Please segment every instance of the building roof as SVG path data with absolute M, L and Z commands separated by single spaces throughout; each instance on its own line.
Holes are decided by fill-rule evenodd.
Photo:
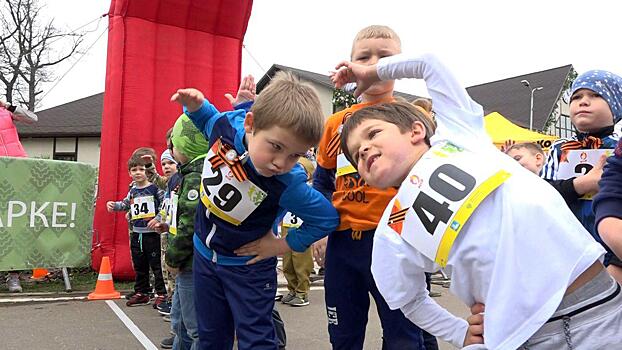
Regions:
M 486 114 L 497 111 L 515 124 L 525 127 L 529 127 L 530 101 L 530 93 L 532 88 L 542 86 L 544 89 L 534 92 L 534 129 L 541 130 L 554 107 L 561 95 L 564 82 L 573 65 L 564 66 L 473 86 L 466 88 L 471 97 L 483 106 Z M 27 125 L 17 122 L 17 127 L 21 137 L 57 137 L 100 136 L 101 132 L 104 93 L 100 93 L 37 112 L 39 122 Z M 328 89 L 333 89 L 333 85 L 328 76 L 321 74 L 281 65 L 275 63 L 257 83 L 257 91 L 260 92 L 277 72 L 282 70 L 294 73 L 301 79 L 315 83 Z M 419 96 L 396 91 L 395 94 L 411 101 Z M 525 80 L 530 82 L 531 88 L 525 87 L 520 81 Z
M 88 136 L 100 136 L 101 132 L 104 93 L 99 93 L 94 95 L 66 103 L 61 105 L 37 112 L 38 122 L 31 124 L 16 123 L 20 137 L 65 137 Z
M 561 96 L 564 83 L 572 68 L 572 64 L 559 67 L 550 69 L 477 85 L 466 88 L 469 95 L 476 101 L 484 107 L 486 114 L 496 111 L 514 123 L 525 128 L 529 128 L 530 109 L 531 89 L 540 87 L 544 88 L 534 92 L 533 129 L 542 130 L 550 114 Z M 521 80 L 528 80 L 530 87 L 523 86 Z

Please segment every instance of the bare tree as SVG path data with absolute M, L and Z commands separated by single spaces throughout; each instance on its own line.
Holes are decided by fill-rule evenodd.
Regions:
M 55 27 L 52 20 L 47 21 L 41 17 L 41 9 L 36 0 L 5 0 L 5 8 L 10 14 L 9 19 L 3 19 L 7 16 L 2 14 L 3 18 L 1 31 L 3 40 L 0 68 L 1 81 L 5 84 L 6 101 L 12 101 L 16 95 L 20 97 L 20 102 L 25 103 L 29 110 L 34 110 L 38 96 L 42 93 L 41 83 L 50 81 L 53 77 L 50 68 L 64 61 L 77 52 L 83 41 L 84 34 L 78 33 L 63 32 Z M 61 40 L 66 48 L 58 52 L 53 44 Z M 14 75 L 18 75 L 17 80 Z
M 23 38 L 21 28 L 24 22 L 25 15 L 23 10 L 21 1 L 6 1 L 5 6 L 0 11 L 1 16 L 0 19 L 0 80 L 4 85 L 5 98 L 8 103 L 12 103 L 15 90 L 18 86 L 23 57 L 21 49 L 23 45 Z

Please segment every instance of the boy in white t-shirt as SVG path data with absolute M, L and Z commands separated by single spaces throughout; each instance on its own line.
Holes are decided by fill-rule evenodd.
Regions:
M 357 96 L 375 81 L 404 78 L 424 79 L 435 106 L 437 128 L 433 137 L 428 119 L 409 104 L 391 103 L 368 107 L 354 113 L 345 124 L 342 131 L 342 150 L 368 185 L 382 188 L 399 187 L 398 193 L 386 208 L 376 232 L 372 258 L 372 272 L 380 291 L 392 309 L 400 308 L 409 319 L 423 329 L 459 347 L 472 344 L 472 327 L 467 335 L 467 323 L 439 306 L 427 293 L 424 273 L 436 271 L 442 266 L 452 277 L 451 291 L 467 305 L 486 304 L 483 338 L 485 347 L 491 349 L 599 349 L 622 345 L 622 298 L 620 288 L 606 272 L 600 261 L 605 251 L 580 224 L 554 189 L 495 148 L 485 132 L 482 107 L 471 99 L 449 71 L 432 55 L 416 58 L 397 55 L 381 59 L 376 66 L 363 66 L 347 62 L 341 62 L 332 78 L 338 87 L 357 81 Z

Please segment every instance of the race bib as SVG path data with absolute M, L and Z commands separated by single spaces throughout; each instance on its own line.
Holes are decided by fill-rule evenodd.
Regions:
M 398 193 L 390 203 L 391 213 L 380 222 L 383 227 L 387 226 L 400 235 L 402 239 L 442 267 L 446 266 L 450 250 L 461 229 L 484 199 L 510 177 L 510 173 L 495 166 L 494 162 L 482 162 L 480 157 L 448 142 L 433 146 L 416 164 L 400 187 Z
M 146 196 L 144 197 L 137 197 L 132 200 L 131 207 L 131 212 L 132 220 L 151 218 L 155 217 L 156 215 L 155 201 L 153 196 Z
M 573 150 L 563 151 L 562 158 L 559 163 L 558 171 L 556 177 L 560 180 L 583 176 L 589 172 L 598 161 L 602 154 L 609 156 L 613 154 L 614 149 L 587 149 L 585 150 Z M 587 194 L 581 197 L 583 199 L 591 200 L 593 195 Z
M 357 172 L 355 168 L 347 159 L 343 153 L 340 153 L 337 157 L 337 165 L 336 176 L 343 176 L 348 174 L 355 173 Z
M 283 219 L 283 226 L 289 228 L 296 228 L 300 227 L 303 222 L 303 220 L 298 217 L 290 212 L 287 212 Z
M 169 215 L 170 205 L 170 198 L 166 197 L 165 197 L 163 201 L 163 203 L 159 213 L 162 219 L 165 223 L 168 223 L 169 222 L 168 213 Z
M 225 164 L 218 168 L 213 168 L 211 164 L 207 159 L 211 159 L 215 154 L 213 150 L 210 150 L 207 156 L 203 170 L 200 191 L 201 200 L 206 207 L 211 213 L 224 220 L 237 226 L 241 224 L 261 203 L 267 196 L 266 192 L 248 180 L 240 182 L 234 176 L 230 168 Z
M 177 212 L 179 196 L 176 192 L 171 192 L 171 196 L 169 204 L 169 208 L 167 216 L 167 222 L 169 226 L 169 233 L 176 236 L 177 230 Z

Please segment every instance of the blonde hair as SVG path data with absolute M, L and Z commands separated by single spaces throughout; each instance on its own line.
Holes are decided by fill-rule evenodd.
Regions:
M 428 99 L 419 97 L 412 101 L 412 105 L 419 110 L 427 117 L 432 121 L 432 125 L 433 127 L 432 131 L 434 132 L 436 127 L 436 122 L 434 118 L 434 117 L 432 101 Z
M 425 144 L 430 147 L 430 138 L 433 134 L 435 129 L 432 119 L 412 104 L 405 102 L 393 102 L 368 106 L 356 111 L 344 124 L 341 135 L 341 148 L 345 156 L 355 168 L 357 166 L 352 157 L 350 151 L 347 147 L 348 135 L 365 120 L 381 120 L 396 125 L 402 133 L 410 131 L 414 122 L 422 122 L 426 134 L 424 140 Z
M 389 39 L 393 40 L 397 43 L 399 48 L 401 48 L 401 41 L 399 37 L 395 31 L 388 26 L 380 25 L 370 25 L 360 30 L 355 37 L 352 44 L 351 57 L 353 53 L 355 44 L 359 41 L 366 39 Z
M 544 156 L 545 156 L 545 154 L 541 146 L 535 143 L 529 142 L 525 142 L 523 143 L 517 143 L 508 148 L 509 149 L 505 152 L 508 153 L 513 150 L 525 149 L 535 156 L 536 154 L 540 154 Z
M 268 86 L 259 94 L 250 110 L 253 114 L 253 125 L 256 131 L 266 130 L 274 126 L 278 126 L 288 130 L 311 145 L 317 145 L 323 133 L 324 119 L 319 98 L 316 91 L 310 84 L 302 82 L 290 72 L 279 71 L 275 75 Z

